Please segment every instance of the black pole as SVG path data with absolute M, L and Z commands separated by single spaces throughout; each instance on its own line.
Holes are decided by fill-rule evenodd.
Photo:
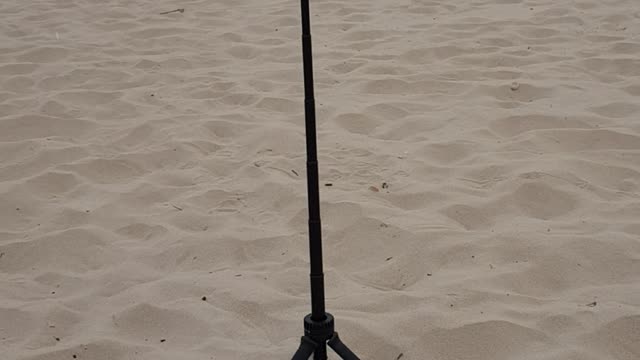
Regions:
M 319 177 L 317 156 L 315 102 L 314 95 L 312 56 L 312 47 L 310 29 L 309 0 L 301 0 L 303 65 L 305 96 L 305 118 L 307 157 L 307 182 L 309 217 L 308 221 L 309 235 L 310 267 L 311 302 L 312 312 L 304 318 L 304 324 L 305 334 L 302 338 L 299 348 L 293 357 L 293 360 L 305 360 L 314 354 L 314 360 L 327 360 L 327 345 L 333 349 L 343 360 L 360 360 L 340 339 L 338 333 L 334 331 L 334 319 L 332 315 L 325 312 L 324 278 L 323 269 L 322 244 L 319 190 Z
M 306 141 L 307 149 L 307 183 L 309 216 L 308 220 L 309 234 L 311 299 L 312 305 L 312 320 L 317 321 L 322 321 L 326 318 L 324 296 L 324 281 L 322 251 L 322 243 L 320 210 L 318 169 L 316 135 L 316 124 L 312 56 L 312 47 L 310 29 L 309 0 L 301 0 L 302 16 L 302 37 L 305 104 Z

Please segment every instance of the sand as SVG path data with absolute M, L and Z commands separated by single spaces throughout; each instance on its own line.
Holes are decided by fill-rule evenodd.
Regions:
M 397 360 L 635 360 L 640 358 L 640 4 L 635 0 L 449 0 L 312 1 L 323 229 L 326 261 L 327 309 L 335 315 L 340 336 L 364 359 Z M 297 348 L 309 302 L 303 94 L 298 1 L 275 0 L 161 1 L 126 0 L 5 0 L 0 5 L 0 358 L 8 360 L 176 360 L 288 359 Z

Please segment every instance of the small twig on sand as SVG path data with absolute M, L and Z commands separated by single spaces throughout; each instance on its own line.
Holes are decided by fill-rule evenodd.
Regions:
M 172 206 L 173 207 L 178 210 L 181 211 L 183 211 L 183 209 L 175 205 L 171 204 Z
M 184 13 L 185 9 L 183 8 L 179 8 L 181 9 L 177 9 L 170 11 L 160 13 L 160 15 L 165 15 L 177 12 Z

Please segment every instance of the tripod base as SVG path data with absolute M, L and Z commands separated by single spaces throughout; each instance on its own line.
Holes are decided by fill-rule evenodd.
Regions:
M 301 343 L 292 360 L 308 360 L 314 354 L 314 360 L 327 360 L 327 345 L 337 353 L 343 360 L 360 360 L 340 339 L 337 332 L 334 331 L 334 317 L 327 313 L 325 320 L 321 321 L 312 320 L 311 315 L 307 315 L 304 320 L 305 335 L 301 339 Z

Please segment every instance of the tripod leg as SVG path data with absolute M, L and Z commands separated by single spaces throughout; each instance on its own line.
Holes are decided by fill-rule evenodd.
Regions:
M 332 338 L 328 341 L 328 345 L 344 360 L 360 360 L 340 339 L 337 332 L 335 332 Z
M 319 343 L 314 352 L 314 360 L 326 360 L 328 359 L 326 342 L 321 342 L 323 343 Z
M 319 345 L 313 341 L 305 336 L 301 338 L 301 342 L 299 347 L 291 360 L 308 360 L 314 352 Z

